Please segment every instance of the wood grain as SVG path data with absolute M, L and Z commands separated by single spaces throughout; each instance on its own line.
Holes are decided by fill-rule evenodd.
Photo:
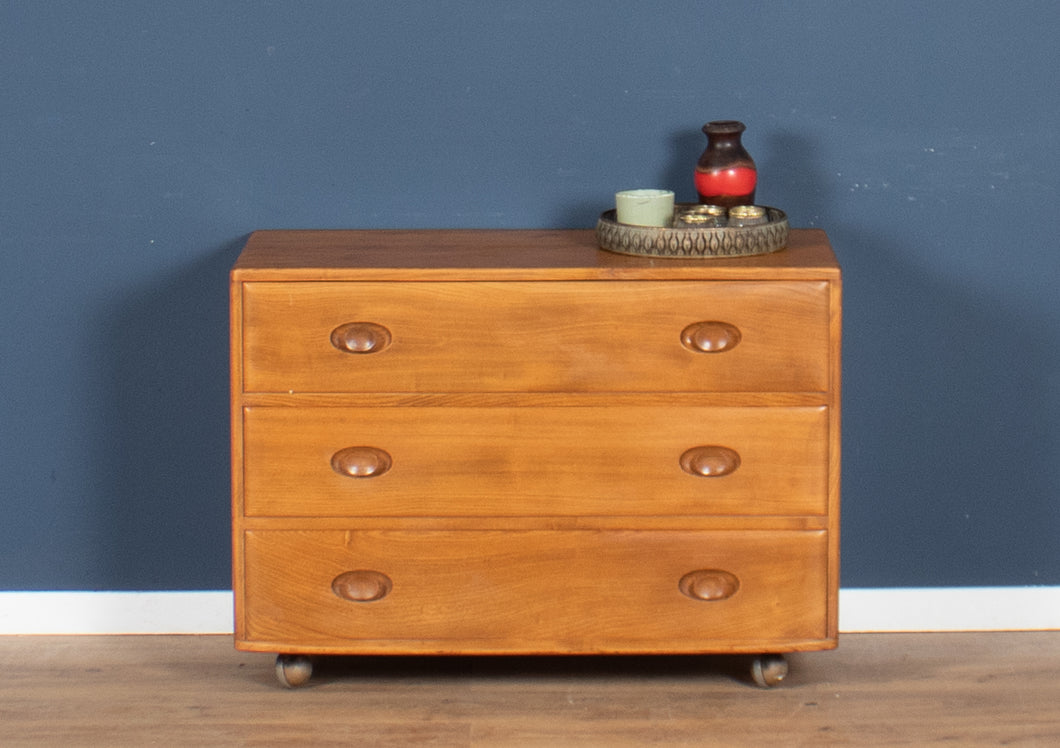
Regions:
M 238 647 L 289 653 L 425 653 L 775 652 L 831 648 L 838 634 L 840 272 L 822 231 L 793 231 L 788 249 L 769 256 L 703 261 L 627 257 L 598 250 L 589 231 L 283 231 L 254 233 L 232 271 L 233 573 Z
M 312 682 L 299 692 L 282 689 L 274 679 L 272 655 L 234 651 L 229 637 L 0 637 L 0 745 L 10 748 L 62 745 L 70 747 L 172 745 L 221 746 L 393 746 L 426 745 L 465 748 L 504 746 L 728 746 L 999 746 L 1038 748 L 1060 744 L 1060 632 L 1015 633 L 844 635 L 838 651 L 790 655 L 791 670 L 783 685 L 767 692 L 748 686 L 742 660 L 728 657 L 479 657 L 341 658 L 319 661 Z
M 698 408 L 673 405 L 669 407 L 451 408 L 247 408 L 244 418 L 246 460 L 256 468 L 245 475 L 246 516 L 334 517 L 651 515 L 822 515 L 827 512 L 828 408 Z M 710 478 L 694 477 L 681 468 L 682 454 L 699 445 L 720 445 L 739 454 L 739 466 L 730 474 Z M 384 450 L 393 464 L 374 478 L 353 478 L 328 467 L 337 451 L 355 447 Z
M 593 230 L 361 230 L 339 231 L 268 230 L 253 233 L 233 270 L 234 281 L 306 279 L 315 281 L 360 280 L 551 280 L 682 279 L 686 280 L 836 279 L 839 271 L 823 230 L 797 229 L 790 231 L 787 250 L 752 257 L 697 259 L 663 259 L 622 255 L 598 249 Z
M 827 539 L 825 531 L 676 532 L 672 531 L 253 531 L 246 532 L 246 604 L 237 626 L 238 646 L 262 651 L 396 653 L 490 652 L 494 653 L 715 652 L 787 651 L 833 647 L 822 614 L 826 606 Z M 387 597 L 367 605 L 353 604 L 333 593 L 333 580 L 354 569 L 384 573 L 394 584 Z M 740 589 L 728 599 L 715 602 L 692 601 L 679 588 L 682 577 L 699 569 L 719 569 L 736 577 Z
M 597 283 L 555 281 L 546 283 L 447 282 L 359 283 L 272 282 L 247 284 L 243 293 L 244 388 L 250 392 L 363 392 L 824 391 L 828 385 L 829 308 L 827 283 L 778 281 L 754 283 L 620 281 Z M 729 351 L 697 353 L 681 342 L 688 325 L 715 320 L 738 328 L 742 339 Z M 393 341 L 376 353 L 349 354 L 332 344 L 334 330 L 356 323 L 385 327 Z

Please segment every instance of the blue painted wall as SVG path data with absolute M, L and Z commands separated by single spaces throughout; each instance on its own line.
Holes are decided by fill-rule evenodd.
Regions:
M 229 585 L 226 271 L 249 231 L 267 227 L 590 227 L 620 187 L 667 186 L 692 201 L 690 170 L 705 141 L 698 128 L 709 119 L 738 118 L 750 125 L 744 141 L 760 167 L 759 201 L 787 209 L 794 225 L 827 228 L 846 271 L 844 586 L 1060 584 L 1060 245 L 1057 238 L 1060 4 L 1052 2 L 629 2 L 347 2 L 142 0 L 77 2 L 0 2 L 0 589 L 220 589 Z

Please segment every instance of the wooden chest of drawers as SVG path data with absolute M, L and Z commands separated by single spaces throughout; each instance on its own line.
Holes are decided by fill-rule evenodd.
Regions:
M 748 653 L 756 682 L 768 686 L 784 676 L 783 652 L 833 648 L 837 643 L 841 274 L 822 231 L 794 230 L 785 251 L 754 258 L 681 261 L 622 256 L 598 250 L 592 231 L 268 231 L 253 233 L 232 272 L 233 557 L 236 647 L 278 653 L 277 673 L 288 686 L 308 679 L 311 654 Z

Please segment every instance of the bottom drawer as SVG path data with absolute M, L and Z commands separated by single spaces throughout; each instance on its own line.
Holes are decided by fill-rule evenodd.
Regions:
M 244 544 L 245 577 L 236 597 L 237 645 L 244 649 L 342 653 L 452 653 L 743 652 L 830 648 L 827 535 L 825 531 L 594 531 L 590 530 L 468 531 L 328 531 L 258 530 L 245 532 Z

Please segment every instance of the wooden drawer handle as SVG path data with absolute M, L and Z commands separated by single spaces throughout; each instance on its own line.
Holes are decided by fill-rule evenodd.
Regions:
M 331 465 L 333 470 L 342 475 L 355 478 L 366 478 L 377 477 L 387 472 L 392 465 L 392 458 L 386 451 L 373 447 L 361 446 L 342 448 L 331 457 Z
M 354 602 L 371 602 L 379 600 L 387 596 L 391 590 L 393 585 L 392 580 L 384 573 L 372 570 L 355 570 L 342 573 L 335 578 L 332 583 L 332 591 L 340 598 Z
M 390 331 L 381 325 L 369 322 L 351 322 L 339 326 L 332 331 L 330 339 L 333 346 L 342 352 L 361 354 L 376 353 L 385 349 L 390 345 L 392 338 Z
M 679 588 L 682 593 L 691 599 L 703 601 L 718 601 L 730 598 L 739 590 L 739 579 L 731 573 L 723 570 L 713 569 L 702 569 L 690 572 L 682 577 L 679 583 Z
M 694 447 L 684 452 L 680 458 L 680 466 L 686 472 L 697 477 L 721 477 L 733 473 L 741 464 L 740 455 L 734 450 L 723 446 L 711 445 Z
M 688 326 L 681 332 L 681 342 L 687 348 L 695 352 L 706 353 L 718 353 L 731 350 L 740 343 L 742 335 L 739 329 L 731 324 L 719 321 L 701 321 Z

